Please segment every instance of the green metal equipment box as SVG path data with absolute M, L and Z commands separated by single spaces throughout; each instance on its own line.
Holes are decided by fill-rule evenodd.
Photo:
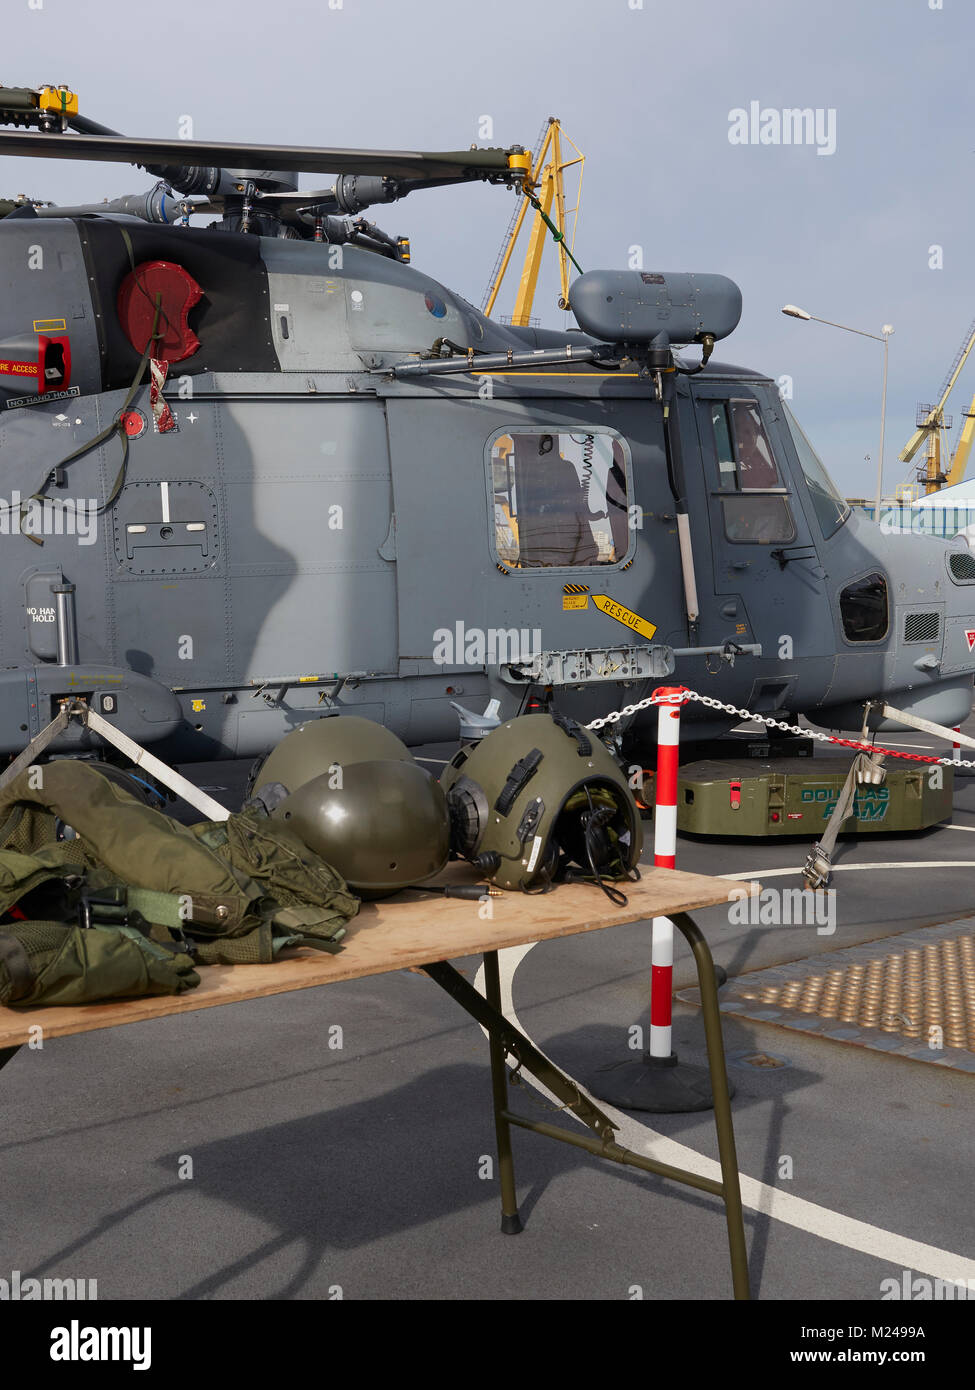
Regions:
M 678 777 L 677 828 L 682 832 L 723 837 L 821 836 L 844 784 L 852 759 L 844 757 L 801 758 L 761 761 L 736 759 L 694 762 L 680 767 Z M 860 834 L 873 831 L 904 832 L 925 829 L 946 819 L 952 814 L 953 768 L 934 764 L 898 764 L 889 760 L 884 783 L 857 787 L 853 815 L 846 820 L 843 834 Z M 654 780 L 647 777 L 641 799 L 652 809 Z

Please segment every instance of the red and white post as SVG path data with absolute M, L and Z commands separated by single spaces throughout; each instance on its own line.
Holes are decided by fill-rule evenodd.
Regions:
M 961 762 L 960 753 L 960 742 L 953 742 L 952 747 L 953 751 L 952 756 L 955 763 Z M 960 734 L 960 726 L 955 726 L 953 730 L 956 734 Z
M 654 863 L 655 867 L 674 868 L 676 852 L 677 806 L 680 712 L 684 687 L 661 687 L 654 691 L 654 698 L 662 701 L 658 706 L 658 742 L 654 816 Z M 656 917 L 652 922 L 650 1022 L 649 1055 L 654 1058 L 669 1059 L 672 1053 L 672 980 L 674 929 L 670 918 Z
M 652 920 L 649 1045 L 638 1059 L 618 1061 L 599 1068 L 587 1083 L 593 1095 L 619 1107 L 656 1113 L 683 1113 L 712 1108 L 713 1100 L 709 1068 L 691 1063 L 679 1064 L 672 1043 L 672 989 L 674 924 L 669 918 L 657 917 Z M 658 708 L 658 744 L 654 820 L 654 867 L 675 868 L 680 714 L 681 706 L 688 701 L 686 687 L 660 687 L 652 693 Z

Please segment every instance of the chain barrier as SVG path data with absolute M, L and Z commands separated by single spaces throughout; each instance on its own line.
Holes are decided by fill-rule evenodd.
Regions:
M 594 732 L 649 708 L 663 704 L 680 705 L 689 701 L 695 701 L 709 708 L 738 716 L 741 721 L 756 721 L 769 728 L 830 744 L 905 760 L 954 767 L 975 768 L 975 761 L 910 753 L 885 748 L 874 743 L 868 744 L 861 741 L 843 738 L 820 731 L 793 725 L 722 702 L 713 697 L 681 687 L 664 696 L 653 695 L 591 722 L 586 728 Z

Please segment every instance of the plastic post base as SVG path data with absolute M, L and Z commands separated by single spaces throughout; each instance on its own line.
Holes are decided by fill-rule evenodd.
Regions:
M 601 1067 L 586 1080 L 586 1087 L 594 1097 L 622 1109 L 662 1113 L 686 1113 L 713 1108 L 713 1095 L 708 1067 L 679 1062 L 676 1053 L 671 1053 L 669 1058 L 654 1057 L 645 1052 L 641 1058 L 614 1063 Z M 729 1080 L 728 1090 L 729 1098 L 736 1092 L 733 1085 Z
M 523 1226 L 519 1213 L 515 1213 L 511 1215 L 502 1214 L 501 1223 L 501 1231 L 505 1234 L 517 1234 L 522 1232 Z

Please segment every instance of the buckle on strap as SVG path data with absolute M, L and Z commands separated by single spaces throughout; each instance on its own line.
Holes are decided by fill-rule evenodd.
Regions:
M 79 927 L 83 929 L 112 927 L 133 929 L 142 935 L 156 950 L 161 949 L 173 955 L 182 954 L 195 956 L 198 949 L 196 943 L 186 937 L 180 927 L 166 927 L 175 939 L 171 941 L 161 940 L 151 935 L 146 919 L 139 910 L 129 904 L 127 886 L 121 886 L 83 892 L 77 906 Z
M 97 890 L 87 889 L 82 891 L 77 906 L 79 927 L 86 929 L 96 926 L 129 926 L 129 911 L 127 899 L 127 889 L 123 886 Z
M 802 870 L 806 888 L 814 891 L 827 888 L 831 878 L 831 861 L 829 852 L 823 848 L 822 843 L 817 843 L 809 853 Z

